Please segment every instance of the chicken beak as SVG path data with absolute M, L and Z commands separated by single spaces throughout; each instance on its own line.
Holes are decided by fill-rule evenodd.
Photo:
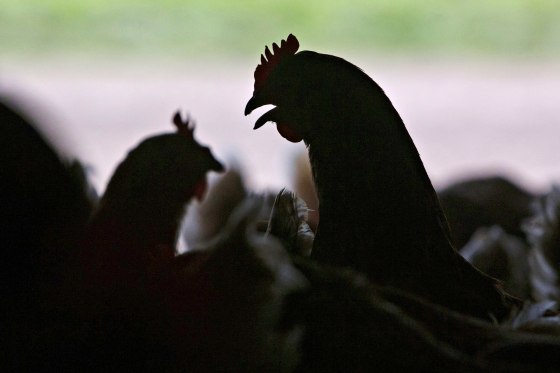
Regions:
M 225 168 L 221 162 L 214 158 L 212 162 L 212 164 L 210 168 L 213 171 L 217 172 L 221 172 L 225 171 Z
M 257 129 L 263 126 L 265 123 L 270 122 L 277 122 L 280 118 L 279 110 L 278 108 L 274 108 L 264 114 L 259 118 L 257 120 L 255 124 L 253 129 Z
M 265 105 L 265 101 L 264 103 L 255 93 L 247 103 L 245 109 L 244 114 L 245 116 L 249 115 L 252 111 L 261 106 Z

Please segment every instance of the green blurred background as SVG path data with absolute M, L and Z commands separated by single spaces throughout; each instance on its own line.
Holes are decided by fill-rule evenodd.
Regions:
M 284 37 L 291 32 L 317 49 L 332 48 L 388 54 L 420 54 L 493 56 L 543 58 L 560 56 L 560 0 L 380 0 L 337 1 L 315 0 L 300 1 L 210 0 L 193 1 L 165 0 L 156 1 L 140 0 L 2 0 L 0 10 L 0 48 L 4 57 L 30 57 L 65 54 L 80 55 L 118 55 L 160 58 L 203 58 L 216 55 L 241 56 L 255 51 L 255 46 Z

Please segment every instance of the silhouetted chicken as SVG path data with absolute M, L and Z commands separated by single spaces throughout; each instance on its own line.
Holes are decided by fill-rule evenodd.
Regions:
M 129 153 L 125 159 L 117 168 L 109 183 L 89 224 L 80 258 L 86 280 L 92 290 L 107 294 L 118 288 L 124 287 L 123 293 L 132 294 L 135 287 L 143 288 L 149 275 L 155 273 L 175 256 L 180 225 L 188 202 L 193 198 L 202 198 L 207 186 L 206 173 L 210 171 L 223 171 L 223 165 L 213 157 L 209 148 L 202 146 L 193 139 L 194 126 L 187 120 L 183 122 L 178 111 L 173 119 L 177 132 L 148 137 Z
M 448 220 L 453 241 L 457 248 L 461 248 L 468 242 L 472 235 L 478 228 L 498 225 L 507 233 L 525 240 L 525 235 L 521 228 L 522 221 L 531 215 L 530 205 L 535 196 L 510 179 L 500 176 L 472 178 L 455 182 L 437 192 L 440 201 L 444 212 Z
M 34 287 L 47 280 L 49 276 L 42 271 L 54 271 L 53 265 L 63 265 L 55 261 L 66 258 L 67 250 L 76 244 L 92 209 L 93 202 L 87 196 L 82 167 L 77 162 L 71 163 L 61 158 L 55 149 L 36 129 L 36 125 L 18 110 L 0 102 L 0 123 L 2 134 L 0 142 L 0 204 L 1 218 L 2 274 L 11 285 L 1 286 L 2 290 L 12 289 L 13 295 L 28 298 Z M 13 286 L 21 287 L 16 290 Z
M 349 266 L 365 273 L 373 281 L 402 288 L 459 311 L 483 318 L 503 318 L 516 300 L 503 292 L 498 282 L 475 269 L 460 256 L 451 245 L 447 223 L 418 153 L 398 113 L 380 87 L 360 69 L 341 58 L 309 51 L 297 52 L 300 43 L 291 35 L 279 46 L 273 43 L 273 53 L 267 47 L 255 72 L 254 92 L 245 109 L 245 115 L 262 105 L 271 104 L 277 106 L 257 119 L 255 129 L 269 121 L 276 122 L 279 133 L 288 140 L 294 142 L 304 141 L 307 146 L 319 198 L 320 221 L 311 256 L 319 261 L 339 266 Z
M 34 354 L 42 335 L 48 334 L 48 328 L 65 313 L 61 288 L 69 279 L 70 275 L 68 271 L 95 201 L 88 197 L 89 186 L 85 179 L 84 170 L 78 162 L 67 161 L 58 154 L 56 147 L 43 137 L 40 126 L 14 105 L 0 102 L 0 202 L 0 296 L 2 300 L 0 308 L 0 333 L 2 337 L 2 356 L 0 360 L 0 370 L 6 371 L 23 369 Z
M 117 168 L 86 228 L 71 265 L 72 281 L 65 289 L 67 312 L 34 340 L 32 357 L 26 364 L 30 370 L 41 369 L 41 364 L 47 364 L 49 369 L 71 371 L 173 371 L 177 363 L 169 347 L 157 340 L 153 333 L 153 326 L 159 319 L 151 307 L 157 307 L 152 289 L 156 286 L 164 268 L 168 268 L 174 259 L 179 229 L 187 203 L 194 197 L 201 198 L 205 192 L 207 171 L 222 171 L 222 164 L 214 158 L 209 149 L 196 142 L 193 136 L 194 127 L 189 120 L 183 121 L 178 113 L 172 118 L 178 132 L 149 137 L 132 150 Z

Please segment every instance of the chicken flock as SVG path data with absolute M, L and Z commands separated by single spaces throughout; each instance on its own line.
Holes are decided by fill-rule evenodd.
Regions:
M 86 173 L 79 161 L 67 161 L 41 135 L 32 119 L 8 103 L 0 103 L 0 123 L 4 135 L 0 140 L 2 307 L 2 371 L 370 372 L 557 372 L 560 368 L 560 319 L 556 303 L 560 298 L 560 189 L 554 187 L 547 195 L 535 196 L 502 177 L 463 181 L 436 193 L 400 116 L 380 87 L 362 70 L 339 57 L 299 49 L 299 41 L 292 35 L 266 49 L 254 73 L 254 91 L 245 108 L 245 115 L 268 103 L 275 106 L 256 120 L 255 129 L 273 121 L 282 138 L 307 145 L 313 183 L 296 191 L 308 201 L 285 189 L 275 193 L 254 193 L 245 188 L 242 175 L 216 159 L 209 148 L 196 142 L 194 121 L 178 112 L 171 118 L 175 131 L 149 137 L 131 150 L 113 174 L 103 195 L 98 197 L 88 182 Z M 224 172 L 214 185 L 207 185 L 208 172 Z M 184 239 L 190 249 L 180 253 L 176 247 Z M 194 218 L 184 224 L 187 207 Z M 191 207 L 191 199 L 203 201 Z

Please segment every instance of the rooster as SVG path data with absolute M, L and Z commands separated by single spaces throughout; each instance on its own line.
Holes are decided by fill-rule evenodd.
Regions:
M 466 262 L 452 247 L 447 223 L 430 180 L 425 170 L 417 150 L 398 113 L 380 87 L 359 68 L 339 57 L 308 51 L 298 52 L 300 42 L 291 34 L 280 46 L 273 44 L 272 53 L 267 46 L 255 71 L 254 92 L 245 109 L 246 116 L 261 105 L 272 104 L 276 106 L 257 119 L 254 128 L 259 128 L 267 122 L 275 122 L 281 136 L 292 142 L 304 141 L 307 146 L 319 200 L 319 225 L 313 247 L 312 257 L 321 262 L 339 266 L 347 266 L 363 272 L 374 282 L 405 289 L 463 313 L 486 319 L 503 318 L 518 301 L 504 292 L 496 280 L 485 275 Z

